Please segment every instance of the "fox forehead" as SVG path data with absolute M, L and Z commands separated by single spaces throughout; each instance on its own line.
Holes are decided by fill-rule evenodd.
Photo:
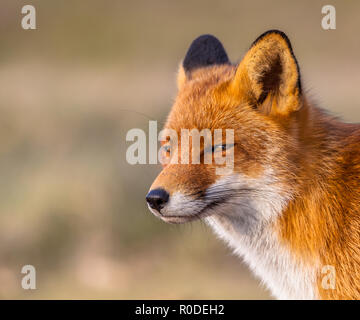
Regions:
M 172 109 L 168 117 L 165 127 L 174 129 L 178 131 L 182 129 L 190 129 L 195 128 L 200 129 L 229 129 L 235 127 L 236 122 L 231 120 L 234 118 L 234 111 L 243 101 L 237 97 L 228 94 L 228 85 L 236 72 L 236 66 L 227 64 L 223 65 L 218 65 L 205 68 L 200 68 L 193 71 L 190 78 L 180 87 Z

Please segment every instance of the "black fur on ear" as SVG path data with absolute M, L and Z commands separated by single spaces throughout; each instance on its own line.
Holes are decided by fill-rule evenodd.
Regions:
M 225 64 L 230 63 L 229 59 L 223 46 L 219 40 L 215 37 L 211 35 L 201 35 L 192 42 L 183 62 L 183 66 L 186 72 L 190 72 L 194 69 L 201 67 L 205 67 L 210 65 L 219 64 Z

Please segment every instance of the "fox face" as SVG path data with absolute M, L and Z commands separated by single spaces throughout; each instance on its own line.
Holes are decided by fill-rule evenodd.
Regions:
M 269 220 L 278 213 L 295 191 L 289 185 L 297 166 L 293 160 L 297 158 L 296 139 L 293 134 L 296 130 L 296 112 L 302 105 L 300 79 L 297 64 L 287 37 L 279 31 L 271 31 L 264 34 L 255 41 L 242 61 L 237 65 L 231 64 L 221 43 L 215 37 L 208 35 L 201 36 L 193 41 L 178 72 L 178 93 L 164 129 L 170 129 L 177 133 L 179 140 L 183 129 L 202 131 L 207 129 L 212 135 L 211 148 L 206 147 L 203 138 L 196 148 L 193 135 L 189 141 L 189 148 L 200 154 L 200 163 L 193 163 L 191 156 L 188 164 L 181 163 L 183 143 L 171 144 L 166 138 L 162 143 L 162 149 L 165 157 L 178 157 L 177 163 L 168 162 L 154 182 L 146 198 L 151 211 L 165 222 L 180 223 L 203 218 L 226 217 L 240 221 L 239 226 L 246 232 L 252 232 L 254 228 Z M 228 151 L 233 155 L 231 169 L 220 174 L 216 172 L 225 164 L 218 164 L 214 159 L 219 156 L 225 156 Z M 230 130 L 233 134 L 233 143 L 226 143 L 225 130 Z M 215 140 L 214 131 L 220 129 L 223 134 Z M 205 154 L 213 159 L 210 163 L 204 163 Z M 293 120 L 294 125 L 288 125 Z

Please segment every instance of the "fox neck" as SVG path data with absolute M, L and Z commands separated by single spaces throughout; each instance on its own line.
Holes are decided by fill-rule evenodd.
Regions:
M 251 210 L 258 216 L 270 216 L 274 219 L 259 221 L 250 232 L 244 232 L 243 225 L 236 217 L 236 212 L 232 215 L 220 215 L 209 217 L 207 221 L 219 236 L 223 239 L 234 249 L 235 253 L 243 257 L 253 270 L 277 298 L 284 299 L 308 299 L 350 297 L 346 294 L 347 286 L 346 272 L 352 273 L 350 269 L 346 271 L 346 261 L 353 259 L 344 253 L 339 258 L 337 251 L 343 252 L 346 248 L 338 246 L 340 239 L 348 235 L 338 231 L 344 229 L 345 217 L 351 210 L 348 203 L 360 205 L 359 195 L 351 194 L 352 200 L 343 195 L 349 193 L 343 188 L 339 188 L 341 173 L 337 159 L 341 158 L 347 137 L 352 135 L 358 127 L 341 123 L 323 114 L 321 110 L 306 104 L 296 123 L 296 133 L 301 144 L 297 166 L 299 170 L 296 174 L 296 189 L 290 197 L 279 198 L 279 194 L 274 192 L 274 199 L 259 199 L 262 203 L 253 204 Z M 336 273 L 344 285 L 336 290 L 324 291 L 320 284 L 321 270 L 324 265 L 330 265 L 336 268 L 341 267 L 341 273 Z M 244 215 L 243 209 L 239 210 L 238 215 Z M 360 257 L 355 257 L 356 261 L 360 262 Z M 359 193 L 359 189 L 355 189 L 354 193 Z M 274 201 L 280 205 L 274 205 Z
M 359 150 L 360 142 L 360 129 L 358 125 L 343 123 L 328 117 L 316 108 L 311 108 L 313 126 L 308 128 L 313 131 L 305 133 L 314 141 L 308 148 L 312 152 L 307 152 L 306 167 L 300 172 L 298 194 L 289 204 L 276 221 L 278 233 L 281 242 L 287 246 L 297 260 L 305 261 L 316 268 L 316 281 L 315 286 L 318 292 L 318 296 L 323 299 L 360 299 L 360 293 L 353 283 L 360 283 L 360 275 L 355 266 L 360 265 L 359 240 L 360 225 L 359 218 L 360 196 L 360 178 L 360 154 Z M 324 269 L 329 266 L 333 268 L 336 285 L 332 288 L 323 285 Z
M 238 225 L 236 221 L 224 216 L 216 216 L 206 218 L 208 223 L 219 237 L 223 240 L 233 249 L 235 254 L 239 255 L 250 267 L 253 272 L 261 279 L 263 284 L 267 287 L 274 296 L 279 299 L 316 299 L 318 295 L 315 285 L 316 279 L 315 268 L 298 261 L 282 243 L 274 232 L 273 226 L 269 224 L 260 226 L 250 234 L 242 233 L 242 225 Z

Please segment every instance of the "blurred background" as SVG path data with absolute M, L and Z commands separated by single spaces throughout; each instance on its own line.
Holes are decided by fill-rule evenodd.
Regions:
M 194 299 L 266 299 L 271 297 L 240 260 L 201 222 L 177 226 L 167 225 L 150 214 L 144 200 L 147 190 L 160 170 L 158 165 L 129 165 L 126 161 L 126 132 L 133 127 L 147 131 L 150 118 L 163 124 L 176 93 L 175 76 L 178 66 L 192 40 L 202 33 L 212 33 L 222 41 L 232 61 L 239 61 L 255 38 L 266 30 L 276 28 L 288 33 L 301 68 L 303 84 L 314 101 L 347 121 L 360 121 L 360 56 L 360 1 L 214 1 L 138 1 L 90 0 L 86 1 L 2 0 L 0 8 L 0 298 L 39 298 Z M 26 4 L 35 5 L 37 15 L 37 30 L 21 29 L 21 7 Z M 28 264 L 35 266 L 37 273 L 36 290 L 22 290 L 21 285 L 21 267 Z M 321 7 L 330 3 L 336 7 L 336 30 L 321 29 Z

